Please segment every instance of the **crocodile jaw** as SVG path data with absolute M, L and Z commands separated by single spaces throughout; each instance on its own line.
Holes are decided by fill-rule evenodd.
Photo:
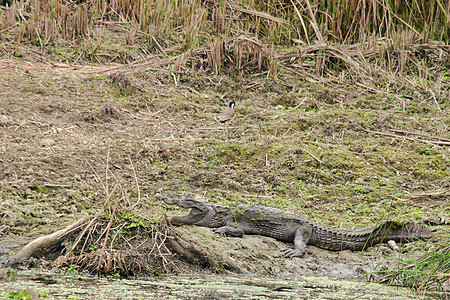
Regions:
M 174 216 L 170 218 L 170 222 L 174 225 L 193 225 L 202 220 L 205 215 L 205 212 L 200 210 L 196 208 L 192 208 L 189 214 L 184 216 Z

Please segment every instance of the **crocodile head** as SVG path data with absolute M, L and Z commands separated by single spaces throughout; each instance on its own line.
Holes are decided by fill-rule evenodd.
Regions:
M 160 194 L 156 195 L 156 197 L 161 200 L 170 205 L 177 205 L 183 208 L 190 208 L 191 210 L 189 214 L 184 216 L 174 216 L 169 219 L 173 225 L 195 225 L 208 227 L 213 228 L 217 227 L 222 226 L 225 211 L 221 209 L 226 207 L 215 206 L 209 205 L 197 200 L 193 199 L 178 199 L 168 198 Z

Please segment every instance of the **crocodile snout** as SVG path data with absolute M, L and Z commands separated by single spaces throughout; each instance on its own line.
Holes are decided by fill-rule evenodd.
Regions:
M 160 200 L 162 200 L 166 203 L 170 205 L 172 205 L 176 203 L 172 200 L 174 199 L 171 199 L 162 194 L 156 194 L 156 198 Z

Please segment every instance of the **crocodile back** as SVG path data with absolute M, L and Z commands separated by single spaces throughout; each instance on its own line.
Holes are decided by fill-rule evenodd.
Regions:
M 231 213 L 236 223 L 247 234 L 251 234 L 268 236 L 284 242 L 293 242 L 296 230 L 299 226 L 303 226 L 309 224 L 313 225 L 313 222 L 305 218 L 295 214 L 283 211 L 279 209 L 269 207 L 254 205 L 247 206 L 239 206 L 232 209 Z

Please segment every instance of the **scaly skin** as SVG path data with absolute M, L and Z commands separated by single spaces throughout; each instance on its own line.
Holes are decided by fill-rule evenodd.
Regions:
M 339 230 L 326 227 L 300 216 L 277 209 L 263 206 L 239 206 L 235 208 L 208 204 L 192 199 L 174 199 L 158 194 L 156 197 L 170 205 L 177 205 L 184 208 L 191 208 L 190 214 L 185 216 L 175 216 L 171 218 L 171 223 L 175 225 L 194 225 L 212 228 L 217 228 L 213 231 L 224 236 L 241 237 L 245 234 L 251 234 L 268 236 L 284 242 L 294 243 L 294 248 L 283 249 L 285 258 L 302 257 L 306 252 L 306 245 L 313 245 L 324 249 L 336 251 L 343 250 L 363 250 L 372 245 L 393 240 L 397 242 L 421 239 L 427 239 L 432 237 L 431 231 L 422 225 L 411 223 L 401 223 L 390 221 L 369 228 L 358 230 Z

